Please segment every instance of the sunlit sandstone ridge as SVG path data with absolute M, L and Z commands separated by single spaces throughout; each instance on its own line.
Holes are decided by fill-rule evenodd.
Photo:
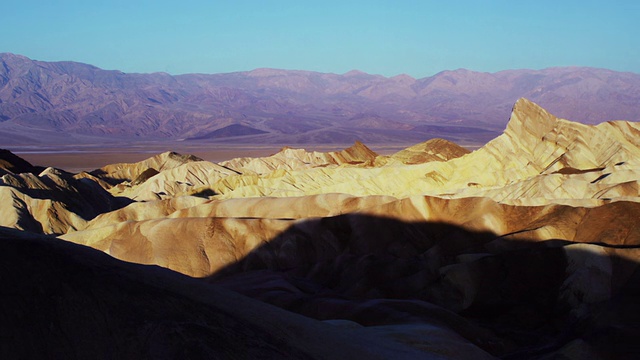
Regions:
M 167 152 L 138 163 L 109 165 L 88 173 L 70 174 L 54 169 L 37 168 L 3 152 L 0 193 L 7 201 L 2 201 L 2 226 L 34 233 L 54 234 L 59 239 L 88 246 L 125 261 L 157 265 L 218 284 L 248 296 L 368 336 L 377 336 L 444 358 L 507 356 L 514 358 L 614 358 L 633 349 L 637 321 L 640 268 L 640 189 L 640 124 L 620 121 L 588 126 L 557 118 L 526 99 L 516 102 L 505 133 L 471 153 L 445 140 L 433 139 L 389 156 L 380 156 L 359 142 L 341 152 L 322 153 L 286 148 L 270 157 L 235 159 L 216 164 L 193 157 Z
M 557 118 L 531 102 L 521 98 L 515 105 L 510 121 L 504 133 L 481 148 L 471 153 L 445 140 L 431 140 L 389 156 L 379 156 L 360 142 L 340 152 L 321 153 L 287 148 L 269 157 L 234 159 L 217 164 L 193 157 L 167 152 L 138 163 L 109 165 L 89 173 L 69 174 L 53 169 L 34 175 L 43 170 L 13 173 L 8 169 L 2 179 L 4 196 L 12 201 L 6 201 L 4 222 L 6 226 L 35 229 L 42 227 L 44 232 L 61 234 L 70 230 L 83 228 L 85 223 L 106 210 L 122 207 L 127 201 L 145 201 L 174 198 L 174 204 L 182 196 L 196 195 L 199 203 L 209 196 L 216 203 L 224 199 L 260 197 L 294 197 L 337 193 L 361 196 L 377 195 L 399 199 L 410 196 L 425 195 L 444 198 L 485 197 L 503 204 L 526 205 L 564 204 L 578 206 L 594 206 L 618 200 L 637 201 L 639 192 L 638 177 L 639 127 L 637 123 L 618 121 L 589 126 Z M 92 191 L 98 183 L 120 200 L 84 201 L 76 199 L 85 191 L 91 199 L 103 190 Z M 136 209 L 157 207 L 152 203 L 135 204 Z M 180 200 L 179 203 L 192 204 L 195 200 Z
M 521 99 L 516 103 L 509 123 L 504 133 L 481 148 L 469 154 L 455 152 L 455 156 L 439 158 L 425 158 L 421 161 L 391 161 L 407 155 L 408 149 L 389 158 L 373 156 L 368 149 L 348 161 L 328 161 L 323 156 L 298 150 L 286 149 L 270 158 L 230 160 L 221 164 L 234 173 L 228 176 L 229 171 L 191 182 L 187 175 L 212 164 L 203 163 L 188 163 L 176 180 L 212 189 L 217 199 L 262 196 L 277 196 L 286 197 L 330 193 L 346 193 L 358 196 L 385 195 L 400 198 L 413 195 L 427 195 L 451 198 L 477 196 L 489 197 L 502 203 L 523 204 L 537 204 L 556 203 L 597 205 L 614 198 L 635 199 L 638 195 L 638 135 L 640 127 L 637 123 L 618 121 L 589 126 L 557 118 L 531 102 Z M 169 188 L 170 179 L 161 180 L 161 174 L 147 184 L 133 185 L 122 190 L 123 195 L 143 192 L 135 187 L 151 188 L 153 193 L 177 194 L 173 189 L 163 191 L 158 182 Z M 143 199 L 154 197 L 147 190 Z M 352 149 L 364 148 L 363 144 L 356 144 Z
M 600 204 L 607 199 L 626 197 L 631 199 L 638 194 L 636 177 L 637 123 L 619 121 L 590 126 L 556 118 L 531 102 L 521 99 L 514 107 L 510 122 L 502 135 L 470 154 L 445 140 L 433 140 L 409 148 L 389 157 L 379 156 L 360 143 L 340 152 L 322 153 L 286 148 L 270 157 L 234 159 L 217 164 L 167 153 L 136 164 L 116 164 L 94 171 L 94 175 L 109 181 L 127 180 L 110 190 L 113 194 L 139 200 L 148 200 L 207 191 L 215 193 L 217 199 L 259 196 L 298 196 L 336 192 L 362 196 L 375 194 L 402 197 L 419 194 L 446 197 L 485 196 L 503 203 L 534 204 L 556 203 L 579 204 Z

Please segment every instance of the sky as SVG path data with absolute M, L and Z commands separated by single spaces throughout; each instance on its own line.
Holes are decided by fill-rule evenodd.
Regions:
M 640 73 L 640 2 L 631 0 L 477 1 L 382 0 L 350 1 L 258 0 L 199 1 L 193 0 L 115 1 L 25 1 L 13 0 L 3 5 L 0 17 L 0 52 L 9 52 L 44 61 L 75 61 L 91 64 L 104 69 L 146 73 L 167 72 L 171 74 L 236 72 L 262 68 L 306 70 L 341 74 L 355 69 L 369 73 L 392 76 L 404 73 L 417 78 L 430 76 L 441 71 L 461 68 L 489 72 L 511 69 L 539 69 L 557 66 L 587 66 Z

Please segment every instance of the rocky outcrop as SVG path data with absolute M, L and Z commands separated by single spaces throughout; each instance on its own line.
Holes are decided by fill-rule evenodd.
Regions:
M 454 143 L 444 139 L 432 139 L 422 143 L 409 147 L 392 155 L 391 158 L 398 160 L 405 164 L 419 164 L 434 161 L 448 161 L 452 159 L 457 158 L 470 153 L 470 151 Z
M 359 143 L 343 151 L 324 153 L 287 148 L 268 158 L 235 159 L 220 165 L 168 152 L 139 163 L 106 167 L 91 174 L 72 175 L 50 168 L 38 175 L 5 171 L 0 188 L 4 226 L 13 227 L 6 244 L 24 240 L 38 249 L 33 232 L 64 234 L 48 238 L 53 253 L 46 261 L 55 261 L 61 240 L 91 247 L 124 261 L 164 267 L 197 278 L 197 291 L 218 298 L 202 287 L 215 284 L 312 319 L 327 333 L 392 341 L 398 354 L 383 352 L 383 358 L 405 354 L 465 358 L 503 357 L 512 359 L 585 358 L 623 358 L 640 354 L 636 344 L 639 308 L 640 248 L 639 153 L 640 128 L 637 123 L 613 122 L 589 126 L 560 119 L 525 98 L 516 102 L 506 132 L 476 151 L 464 154 L 451 143 L 437 139 L 383 158 Z M 275 319 L 259 317 L 262 307 L 239 310 L 242 303 L 225 297 L 236 311 L 251 311 L 245 315 L 229 312 L 258 335 Z M 177 331 L 173 322 L 166 326 L 190 339 L 201 339 L 191 332 L 191 313 L 183 314 L 179 303 L 192 301 L 161 286 L 160 294 L 172 293 L 172 313 L 186 325 Z M 133 320 L 123 325 L 120 319 L 132 317 L 126 311 L 116 313 L 113 322 L 99 320 L 92 334 L 114 326 L 134 329 L 133 342 L 155 343 Z M 55 314 L 67 314 L 66 304 L 86 303 L 79 283 L 62 283 L 64 292 L 43 292 L 61 300 Z M 150 281 L 170 281 L 144 272 L 131 305 L 149 301 L 144 295 Z M 68 280 L 94 282 L 97 269 L 90 267 Z M 108 285 L 104 291 L 129 301 L 128 284 L 124 290 Z M 107 208 L 114 195 L 130 202 L 125 208 Z M 98 276 L 120 266 L 112 259 L 108 266 L 100 262 Z M 60 264 L 45 263 L 45 268 L 68 269 Z M 210 339 L 213 330 L 205 324 L 201 329 Z M 207 301 L 195 310 L 209 314 Z M 262 346 L 272 338 L 266 336 L 252 346 Z M 98 309 L 111 309 L 111 303 L 99 302 Z M 143 323 L 156 329 L 155 316 Z M 288 317 L 273 326 L 287 328 Z M 211 343 L 193 340 L 204 350 Z M 167 310 L 153 301 L 151 309 Z M 317 342 L 307 340 L 297 351 Z M 32 339 L 21 326 L 21 337 Z M 279 333 L 286 345 L 290 335 Z M 72 340 L 70 348 L 82 348 Z M 260 319 L 258 326 L 247 318 Z
M 637 160 L 639 127 L 634 122 L 612 122 L 589 126 L 558 119 L 530 101 L 522 99 L 515 104 L 511 120 L 504 133 L 480 149 L 466 155 L 456 146 L 443 140 L 433 140 L 410 148 L 388 158 L 381 157 L 360 143 L 342 151 L 322 153 L 287 148 L 270 157 L 254 159 L 236 159 L 216 165 L 193 157 L 169 152 L 155 156 L 139 163 L 110 165 L 98 170 L 72 177 L 50 170 L 38 176 L 30 173 L 18 174 L 7 173 L 3 178 L 3 184 L 18 189 L 21 194 L 10 191 L 5 194 L 8 199 L 19 198 L 18 205 L 7 208 L 6 225 L 52 223 L 44 226 L 46 232 L 62 233 L 83 227 L 83 222 L 118 206 L 101 191 L 92 189 L 96 183 L 108 189 L 113 196 L 138 201 L 147 201 L 192 195 L 210 199 L 221 199 L 255 197 L 296 197 L 334 193 L 362 196 L 377 195 L 399 198 L 416 195 L 427 195 L 445 198 L 487 197 L 504 204 L 536 206 L 550 204 L 562 204 L 576 206 L 596 206 L 613 201 L 637 201 L 639 164 Z M 24 220 L 14 209 L 34 213 L 39 220 Z M 48 201 L 63 201 L 59 208 L 48 213 Z M 418 158 L 422 163 L 405 166 L 402 162 L 413 162 Z M 57 194 L 66 191 L 72 195 L 68 198 Z M 75 193 L 87 193 L 82 198 Z
M 126 205 L 131 202 L 126 199 L 116 199 L 107 192 L 97 183 L 85 178 L 75 178 L 72 174 L 53 168 L 48 168 L 37 175 L 29 172 L 21 173 L 7 173 L 0 178 L 0 196 L 3 200 L 0 207 L 0 225 L 13 228 L 48 234 L 62 234 L 83 227 L 85 223 L 100 214 L 114 210 Z
M 603 194 L 624 194 L 626 200 L 638 199 L 638 193 L 634 191 L 639 163 L 635 160 L 640 150 L 638 141 L 640 125 L 630 122 L 607 122 L 593 127 L 557 118 L 530 101 L 522 99 L 515 104 L 509 124 L 503 134 L 472 153 L 448 161 L 423 163 L 411 166 L 384 166 L 367 169 L 349 168 L 315 168 L 308 170 L 274 172 L 260 176 L 251 175 L 229 178 L 214 184 L 214 190 L 222 197 L 270 196 L 297 196 L 322 193 L 341 192 L 359 196 L 378 194 L 405 197 L 418 194 L 448 197 L 488 196 L 500 202 L 536 205 L 554 202 L 599 205 L 611 199 Z
M 152 157 L 143 161 L 135 163 L 124 163 L 108 165 L 102 168 L 92 171 L 91 174 L 106 181 L 110 181 L 114 183 L 118 183 L 124 181 L 133 181 L 137 179 L 144 173 L 152 169 L 159 172 L 165 170 L 171 169 L 190 162 L 199 161 L 203 160 L 191 155 L 183 155 L 173 152 L 166 152 Z
M 259 174 L 264 174 L 278 170 L 301 170 L 319 167 L 324 167 L 332 165 L 349 165 L 372 166 L 379 155 L 357 140 L 354 145 L 341 151 L 329 152 L 324 153 L 315 151 L 311 152 L 301 149 L 294 149 L 286 147 L 277 153 L 268 157 L 258 158 L 239 158 L 221 162 L 220 165 L 236 170 L 240 173 Z
M 216 194 L 209 189 L 215 182 L 228 176 L 237 174 L 235 171 L 213 163 L 204 161 L 193 161 L 171 168 L 165 168 L 161 171 L 147 170 L 131 182 L 122 182 L 109 190 L 112 194 L 129 198 L 136 201 L 145 201 L 162 199 L 185 195 L 203 194 L 205 197 Z M 144 175 L 152 175 L 147 177 Z

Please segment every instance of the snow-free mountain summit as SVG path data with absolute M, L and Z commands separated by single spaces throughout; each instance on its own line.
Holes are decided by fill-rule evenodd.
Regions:
M 504 129 L 514 102 L 522 96 L 534 101 L 558 116 L 586 123 L 595 123 L 608 120 L 640 120 L 640 75 L 593 68 L 568 67 L 539 70 L 510 70 L 493 73 L 480 73 L 462 69 L 442 72 L 427 78 L 415 79 L 407 75 L 386 77 L 353 71 L 341 75 L 315 72 L 262 69 L 238 73 L 169 75 L 165 73 L 133 74 L 101 69 L 82 63 L 37 61 L 18 55 L 3 53 L 0 57 L 0 140 L 7 144 L 67 143 L 71 137 L 77 143 L 124 139 L 151 140 L 190 140 L 220 142 L 278 144 L 282 145 L 348 143 L 358 140 L 368 144 L 383 143 L 413 144 L 435 137 L 466 143 L 482 144 L 496 136 Z

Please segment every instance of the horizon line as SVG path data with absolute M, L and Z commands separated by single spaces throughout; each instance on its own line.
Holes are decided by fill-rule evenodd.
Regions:
M 301 69 L 270 67 L 259 67 L 248 70 L 243 70 L 220 72 L 201 72 L 171 73 L 164 71 L 136 72 L 126 72 L 119 69 L 107 69 L 93 64 L 75 60 L 42 60 L 29 57 L 25 55 L 8 52 L 0 52 L 0 57 L 7 55 L 14 56 L 37 62 L 52 63 L 72 63 L 90 66 L 103 71 L 111 71 L 120 72 L 124 74 L 139 75 L 165 74 L 173 77 L 193 75 L 217 75 L 232 74 L 249 73 L 268 70 L 275 71 L 306 73 L 329 74 L 327 75 L 349 76 L 352 72 L 354 77 L 360 74 L 391 79 L 393 78 L 407 76 L 415 80 L 419 80 L 433 77 L 446 72 L 457 72 L 466 71 L 475 73 L 494 74 L 511 71 L 544 71 L 558 69 L 585 69 L 602 70 L 620 73 L 626 73 L 640 75 L 640 73 L 632 71 L 624 71 L 607 68 L 581 65 L 559 65 L 540 68 L 529 68 L 525 67 L 504 69 L 496 71 L 482 71 L 462 67 L 453 69 L 443 69 L 429 76 L 420 77 L 416 77 L 405 72 L 390 76 L 375 73 L 371 73 L 354 68 L 343 73 Z

